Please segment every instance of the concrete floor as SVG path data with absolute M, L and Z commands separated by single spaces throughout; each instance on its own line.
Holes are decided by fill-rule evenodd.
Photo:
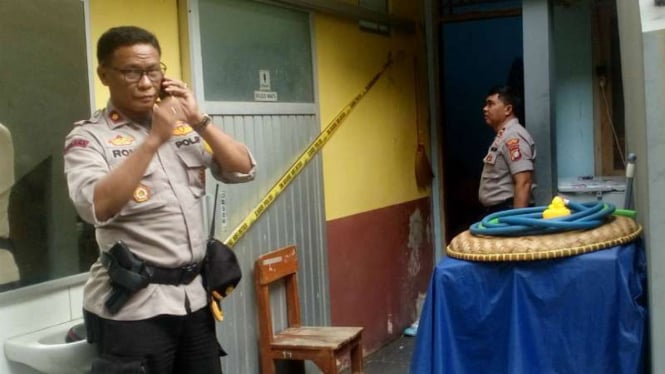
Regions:
M 368 356 L 364 360 L 364 374 L 408 374 L 412 355 L 415 344 L 415 337 L 402 336 L 384 347 Z M 349 369 L 342 371 L 342 374 L 349 374 Z
M 400 336 L 401 337 L 374 353 L 368 356 L 365 360 L 365 374 L 408 374 L 412 355 L 415 344 L 415 337 Z

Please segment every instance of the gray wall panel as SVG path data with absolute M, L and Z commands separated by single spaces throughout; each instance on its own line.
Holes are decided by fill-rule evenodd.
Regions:
M 290 244 L 296 244 L 299 250 L 300 269 L 299 274 L 301 308 L 305 324 L 322 325 L 330 323 L 328 289 L 324 207 L 321 158 L 320 154 L 314 157 L 307 166 L 276 199 L 273 203 L 234 246 L 243 270 L 243 279 L 236 290 L 223 304 L 225 320 L 217 325 L 220 342 L 229 355 L 223 362 L 223 373 L 259 373 L 257 343 L 258 333 L 256 305 L 253 284 L 253 262 L 262 253 Z M 241 221 L 252 211 L 274 184 L 319 133 L 319 126 L 315 114 L 279 115 L 213 116 L 216 124 L 233 137 L 247 144 L 257 161 L 257 175 L 254 182 L 236 185 L 220 184 L 220 195 L 217 207 L 216 237 L 224 241 Z M 286 321 L 285 304 L 273 296 L 273 305 L 276 328 L 283 327 Z M 214 179 L 208 177 L 208 193 L 211 207 L 215 189 Z

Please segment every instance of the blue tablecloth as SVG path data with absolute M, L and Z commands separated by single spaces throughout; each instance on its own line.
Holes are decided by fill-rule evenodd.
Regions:
M 413 374 L 437 373 L 500 374 L 588 373 L 592 374 L 641 373 L 647 344 L 646 273 L 646 260 L 641 240 L 625 245 L 562 259 L 527 262 L 482 263 L 445 258 L 435 268 L 420 318 L 411 368 Z

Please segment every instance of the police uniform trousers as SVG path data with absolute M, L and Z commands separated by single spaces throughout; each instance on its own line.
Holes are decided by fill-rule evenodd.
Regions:
M 216 338 L 214 321 L 208 306 L 183 316 L 161 315 L 149 319 L 134 321 L 118 321 L 101 318 L 84 310 L 89 341 L 96 343 L 100 357 L 93 362 L 91 374 L 132 374 L 136 373 L 157 374 L 221 374 L 220 356 L 223 352 Z

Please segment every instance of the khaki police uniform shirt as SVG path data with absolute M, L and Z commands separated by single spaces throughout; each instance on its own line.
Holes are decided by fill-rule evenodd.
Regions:
M 255 162 L 249 150 L 253 168 L 248 174 L 226 172 L 218 168 L 201 136 L 183 121 L 175 128 L 172 138 L 159 148 L 126 206 L 112 218 L 102 222 L 95 217 L 93 194 L 96 182 L 121 163 L 137 147 L 144 142 L 149 130 L 145 127 L 127 120 L 110 103 L 105 110 L 96 112 L 90 120 L 78 122 L 66 138 L 64 154 L 65 170 L 70 196 L 79 215 L 96 226 L 96 238 L 101 250 L 106 251 L 121 239 L 138 256 L 149 263 L 166 268 L 176 268 L 201 261 L 204 257 L 208 230 L 202 223 L 203 196 L 205 192 L 205 169 L 210 168 L 214 178 L 227 183 L 245 182 L 253 179 Z M 132 295 L 118 313 L 111 317 L 104 305 L 111 290 L 109 277 L 106 269 L 99 260 L 92 265 L 89 278 L 84 287 L 83 308 L 104 318 L 120 320 L 140 320 L 161 314 L 182 315 L 187 314 L 187 303 L 192 312 L 207 305 L 207 297 L 199 274 L 189 285 L 173 285 L 151 284 Z
M 533 139 L 524 127 L 520 125 L 518 119 L 511 119 L 499 130 L 484 159 L 484 165 L 481 178 L 478 196 L 481 203 L 487 207 L 501 203 L 514 196 L 513 174 L 525 171 L 534 170 L 534 166 L 536 154 L 535 145 Z

